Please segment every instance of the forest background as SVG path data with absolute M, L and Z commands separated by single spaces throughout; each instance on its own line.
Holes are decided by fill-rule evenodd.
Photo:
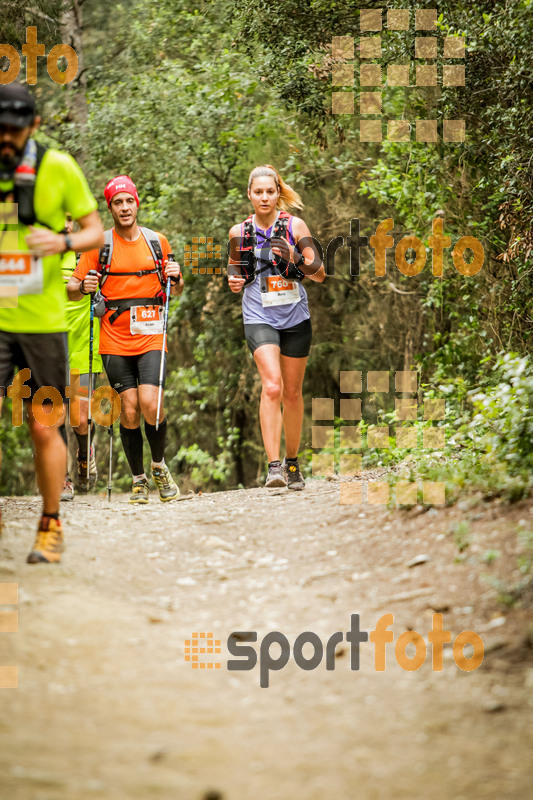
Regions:
M 382 219 L 393 218 L 395 243 L 409 233 L 428 243 L 433 218 L 441 218 L 453 245 L 463 234 L 478 237 L 485 249 L 485 264 L 477 276 L 465 277 L 453 269 L 451 250 L 445 251 L 443 279 L 432 276 L 430 248 L 426 267 L 418 276 L 406 277 L 397 270 L 390 250 L 386 277 L 375 277 L 372 249 L 362 249 L 360 276 L 350 275 L 347 248 L 338 251 L 334 275 L 308 288 L 315 335 L 304 386 L 306 405 L 301 458 L 309 474 L 312 451 L 311 397 L 334 398 L 339 427 L 340 371 L 417 370 L 420 406 L 425 398 L 446 398 L 446 418 L 436 424 L 418 419 L 417 426 L 445 426 L 447 444 L 438 450 L 416 449 L 395 448 L 395 387 L 387 394 L 364 393 L 362 431 L 370 424 L 390 425 L 389 448 L 363 450 L 365 463 L 446 482 L 448 503 L 465 487 L 515 500 L 530 491 L 533 456 L 532 272 L 533 268 L 533 59 L 533 5 L 531 0 L 439 2 L 437 36 L 465 36 L 465 87 L 414 87 L 414 12 L 437 4 L 401 1 L 392 4 L 327 0 L 214 1 L 166 0 L 108 4 L 97 0 L 3 0 L 0 39 L 21 51 L 28 25 L 36 25 L 47 52 L 58 42 L 72 44 L 81 66 L 76 80 L 63 87 L 52 83 L 42 61 L 35 91 L 44 120 L 38 139 L 72 153 L 83 166 L 107 227 L 112 224 L 101 192 L 110 176 L 129 173 L 139 189 L 141 223 L 165 233 L 183 265 L 184 248 L 194 237 L 209 236 L 225 251 L 228 228 L 248 215 L 247 174 L 255 164 L 273 163 L 304 199 L 303 217 L 322 244 L 350 232 L 350 219 L 359 218 L 362 235 L 371 236 Z M 225 276 L 194 275 L 185 267 L 186 292 L 171 304 L 166 410 L 169 419 L 167 461 L 183 488 L 212 490 L 257 484 L 266 462 L 258 422 L 260 383 L 243 338 L 240 299 L 229 292 Z M 396 142 L 366 143 L 359 140 L 358 114 L 331 114 L 332 36 L 352 36 L 358 44 L 360 8 L 410 9 L 410 31 L 390 31 L 384 23 L 382 66 L 411 63 L 411 87 L 383 87 L 383 119 L 438 119 L 465 119 L 465 143 Z M 12 428 L 9 407 L 2 417 L 2 495 L 34 492 L 31 446 L 26 427 Z M 121 447 L 116 447 L 114 486 L 127 490 L 130 480 Z M 97 435 L 99 472 L 106 476 L 108 437 L 101 428 Z M 354 89 L 357 101 L 359 55 L 356 47 Z M 438 69 L 441 74 L 443 48 L 439 45 Z M 226 267 L 224 258 L 208 265 Z

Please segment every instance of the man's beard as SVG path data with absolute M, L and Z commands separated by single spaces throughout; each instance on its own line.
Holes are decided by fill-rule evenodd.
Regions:
M 7 147 L 5 144 L 0 145 L 0 170 L 7 172 L 13 172 L 17 168 L 21 161 L 23 156 L 26 144 L 26 142 L 22 148 L 19 148 L 13 143 Z M 10 152 L 12 147 L 14 152 Z

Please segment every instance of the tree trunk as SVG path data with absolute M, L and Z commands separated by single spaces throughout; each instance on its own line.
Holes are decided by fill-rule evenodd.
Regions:
M 60 25 L 61 30 L 62 42 L 71 46 L 76 52 L 78 59 L 78 72 L 76 78 L 70 83 L 66 85 L 66 104 L 69 121 L 73 122 L 81 131 L 81 135 L 77 137 L 76 158 L 82 166 L 85 154 L 83 130 L 87 122 L 87 107 L 86 96 L 87 86 L 86 73 L 84 65 L 82 31 L 83 33 L 82 16 L 82 3 L 78 0 L 64 0 Z

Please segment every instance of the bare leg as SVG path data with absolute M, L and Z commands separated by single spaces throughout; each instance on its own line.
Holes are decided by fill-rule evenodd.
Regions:
M 302 392 L 302 386 L 307 362 L 307 358 L 294 358 L 280 355 L 283 386 L 282 400 L 283 404 L 283 425 L 285 437 L 286 455 L 289 459 L 297 457 L 300 445 L 302 423 L 303 423 L 304 404 Z
M 80 421 L 78 426 L 73 428 L 74 431 L 81 436 L 87 435 L 88 431 L 88 399 L 81 399 L 79 407 L 80 415 Z
M 38 487 L 43 499 L 43 512 L 50 514 L 55 514 L 59 512 L 60 497 L 66 470 L 66 461 L 67 451 L 59 430 L 60 420 L 55 426 L 45 426 L 38 422 L 33 415 L 30 404 L 26 404 L 28 413 L 28 421 L 35 452 L 34 459 Z
M 282 390 L 282 379 L 280 363 L 280 351 L 278 345 L 266 344 L 256 349 L 254 357 L 261 378 L 262 388 L 260 407 L 260 421 L 263 440 L 269 462 L 279 459 L 282 424 L 281 404 Z

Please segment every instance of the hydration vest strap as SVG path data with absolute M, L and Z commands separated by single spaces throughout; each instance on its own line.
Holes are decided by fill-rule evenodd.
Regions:
M 160 269 L 161 273 L 160 280 L 163 286 L 162 269 L 162 265 L 163 257 L 162 250 L 159 238 L 155 232 L 145 227 L 138 227 L 150 249 L 156 265 L 156 268 Z
M 107 310 L 112 310 L 115 312 L 109 317 L 109 321 L 112 325 L 120 315 L 134 306 L 163 306 L 165 301 L 160 295 L 155 297 L 145 298 L 131 298 L 119 300 L 106 301 L 106 306 Z
M 113 229 L 106 230 L 104 234 L 104 246 L 100 249 L 99 256 L 99 260 L 102 276 L 100 280 L 100 288 L 102 288 L 106 280 L 109 275 L 120 276 L 120 275 L 135 276 L 141 277 L 148 274 L 157 273 L 162 287 L 165 285 L 163 277 L 163 271 L 162 267 L 163 255 L 160 240 L 156 233 L 150 229 L 139 226 L 139 229 L 149 248 L 155 265 L 154 269 L 129 272 L 111 272 L 110 268 L 113 251 Z
M 255 253 L 256 239 L 255 230 L 251 216 L 243 223 L 243 233 L 241 245 L 239 249 L 241 253 L 241 259 L 240 264 L 241 274 L 245 279 L 244 287 L 250 284 L 255 279 L 256 265 L 256 258 Z
M 273 229 L 270 239 L 275 238 L 284 238 L 288 239 L 288 226 L 290 219 L 290 215 L 286 212 L 280 212 Z
M 99 252 L 99 262 L 101 269 L 100 288 L 101 290 L 107 278 L 109 266 L 111 262 L 113 250 L 113 229 L 109 229 L 104 232 L 104 245 Z
M 34 202 L 35 184 L 37 179 L 37 175 L 44 156 L 48 148 L 43 144 L 29 140 L 27 147 L 32 141 L 35 148 L 35 154 L 34 173 L 27 182 L 20 184 L 15 183 L 13 191 L 14 193 L 14 200 L 18 207 L 18 219 L 20 223 L 29 226 L 37 223 L 50 230 L 53 230 L 48 224 L 38 219 L 35 213 Z
M 135 271 L 121 272 L 106 271 L 106 277 L 110 275 L 113 276 L 136 276 L 141 277 L 145 275 L 151 274 L 158 273 L 158 268 L 153 268 L 151 269 Z

